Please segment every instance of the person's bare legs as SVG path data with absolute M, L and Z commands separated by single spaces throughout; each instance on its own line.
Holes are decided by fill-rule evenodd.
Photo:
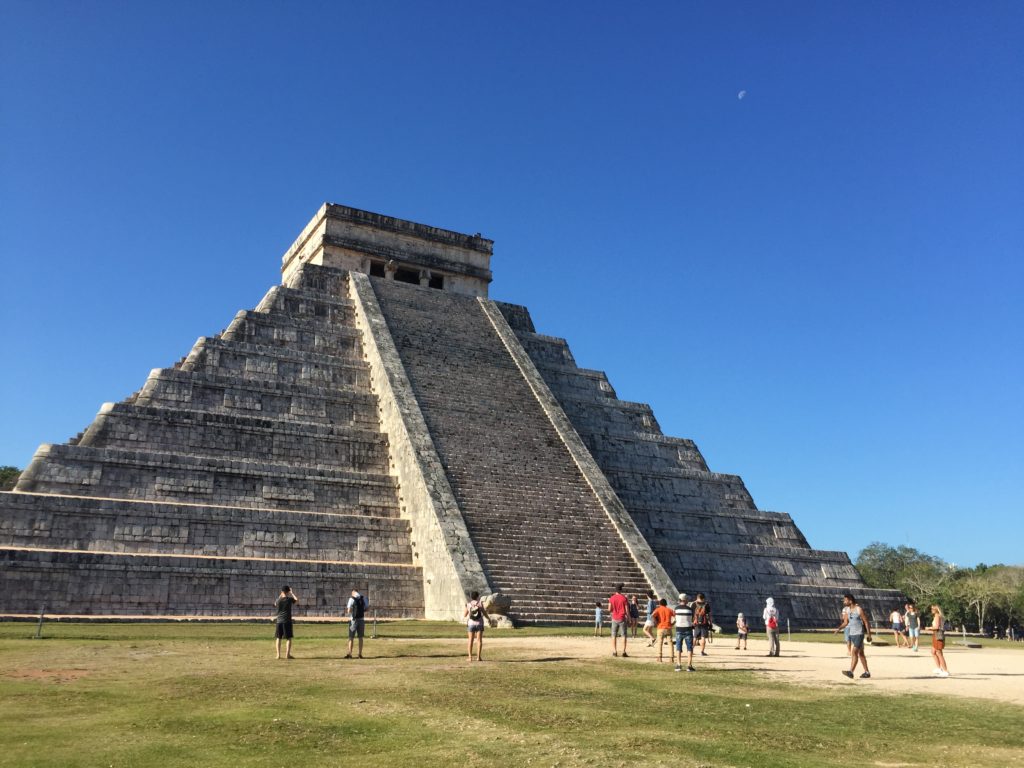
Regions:
M 292 643 L 292 639 L 286 639 L 286 659 L 292 659 L 294 658 L 291 653 Z
M 482 661 L 482 647 L 484 632 L 480 631 L 477 638 L 477 660 L 478 662 Z
M 855 672 L 858 662 L 862 665 L 864 673 L 869 673 L 866 657 L 863 647 L 859 648 L 854 647 L 851 656 L 851 665 L 850 670 L 851 674 Z
M 471 631 L 467 632 L 468 638 L 468 661 L 472 662 L 473 658 L 474 635 L 475 633 Z
M 281 651 L 281 638 L 275 638 L 276 660 L 280 660 L 281 656 L 280 649 Z

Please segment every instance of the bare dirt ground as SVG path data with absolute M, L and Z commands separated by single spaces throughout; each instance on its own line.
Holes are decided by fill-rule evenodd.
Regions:
M 749 642 L 747 651 L 736 651 L 732 638 L 721 638 L 707 647 L 708 657 L 694 656 L 698 673 L 705 669 L 724 669 L 753 671 L 772 679 L 811 686 L 855 686 L 893 693 L 921 693 L 976 698 L 1024 705 L 1024 650 L 1011 648 L 966 649 L 953 640 L 947 644 L 945 653 L 950 678 L 937 678 L 932 674 L 935 667 L 930 651 L 930 638 L 925 639 L 917 653 L 892 646 L 867 646 L 866 653 L 872 678 L 868 680 L 857 678 L 851 681 L 840 673 L 850 664 L 842 643 L 786 642 L 783 635 L 781 657 L 766 658 L 767 644 L 763 638 L 754 638 Z M 504 637 L 496 630 L 487 634 L 485 648 L 498 649 L 547 657 L 586 659 L 611 658 L 610 638 Z M 621 663 L 657 663 L 657 650 L 638 637 L 628 644 L 630 658 Z M 667 645 L 664 653 L 666 672 L 672 672 Z

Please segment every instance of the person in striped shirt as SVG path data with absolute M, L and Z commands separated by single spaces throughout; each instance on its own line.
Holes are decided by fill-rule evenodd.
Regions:
M 681 593 L 675 609 L 675 641 L 676 661 L 675 672 L 682 672 L 682 650 L 685 643 L 688 654 L 687 671 L 694 672 L 693 662 L 694 620 L 694 610 L 693 603 L 689 601 L 687 594 Z

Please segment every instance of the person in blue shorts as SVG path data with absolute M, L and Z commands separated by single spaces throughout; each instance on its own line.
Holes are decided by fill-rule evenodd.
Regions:
M 687 673 L 696 671 L 693 665 L 694 625 L 694 607 L 686 594 L 682 593 L 675 608 L 675 639 L 676 661 L 675 671 L 682 672 L 682 651 L 684 644 L 688 652 Z
M 860 607 L 852 594 L 846 593 L 844 597 L 844 612 L 842 624 L 833 631 L 838 632 L 848 627 L 849 631 L 850 643 L 852 648 L 850 669 L 842 671 L 843 676 L 853 679 L 858 662 L 863 665 L 863 673 L 859 676 L 866 679 L 871 677 L 864 651 L 865 641 L 871 642 L 871 629 L 869 620 L 865 611 Z

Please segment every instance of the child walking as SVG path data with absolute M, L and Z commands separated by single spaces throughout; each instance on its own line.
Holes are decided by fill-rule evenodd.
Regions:
M 602 636 L 603 617 L 602 604 L 598 600 L 595 604 L 595 626 L 594 635 L 598 637 Z

